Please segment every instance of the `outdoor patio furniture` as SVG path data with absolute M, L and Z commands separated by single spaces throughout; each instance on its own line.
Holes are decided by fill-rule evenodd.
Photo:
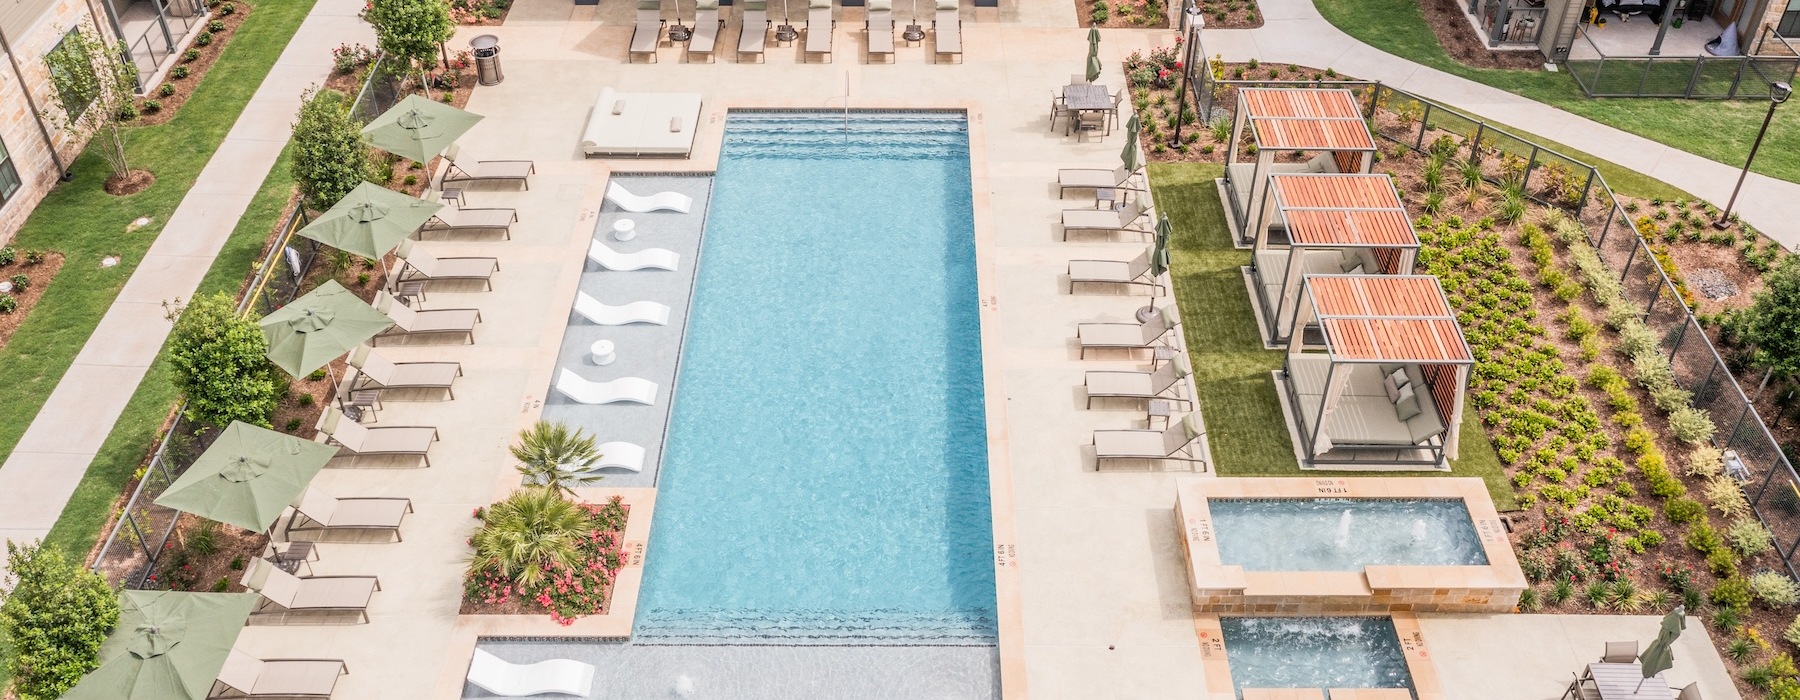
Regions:
M 1109 123 L 1108 130 L 1119 124 L 1120 120 L 1121 107 L 1128 95 L 1127 90 L 1120 90 L 1112 94 L 1112 106 L 1108 111 Z
M 416 281 L 432 284 L 450 282 L 480 282 L 485 291 L 492 291 L 491 275 L 499 269 L 498 259 L 493 257 L 437 257 L 409 240 L 402 242 L 396 252 L 397 257 L 403 261 L 397 274 L 390 276 L 397 283 Z
M 865 23 L 865 32 L 867 40 L 867 52 L 866 61 L 873 63 L 876 56 L 886 56 L 888 61 L 892 61 L 894 57 L 894 24 L 892 14 L 892 0 L 867 0 L 868 13 Z
M 1054 93 L 1050 107 L 1050 120 L 1049 130 L 1054 131 L 1056 123 L 1060 119 L 1073 119 L 1073 113 L 1067 106 L 1063 96 L 1059 93 Z
M 444 153 L 448 164 L 440 186 L 455 182 L 477 182 L 494 181 L 517 182 L 525 189 L 529 190 L 529 176 L 535 173 L 534 161 L 527 160 L 483 160 L 469 153 L 458 144 L 452 144 Z
M 707 56 L 710 62 L 713 56 L 718 34 L 724 22 L 719 16 L 719 0 L 697 0 L 693 33 L 689 40 L 685 51 L 690 57 L 695 54 Z
M 1132 225 L 1147 214 L 1147 210 L 1141 201 L 1134 201 L 1117 210 L 1101 210 L 1089 209 L 1063 210 L 1062 217 L 1063 241 L 1067 240 L 1069 231 L 1128 231 L 1147 234 L 1152 233 L 1149 229 L 1136 228 Z
M 511 208 L 445 208 L 438 211 L 419 228 L 418 237 L 423 238 L 426 233 L 452 234 L 467 231 L 500 231 L 504 240 L 510 240 L 510 225 L 518 221 L 516 210 Z
M 961 27 L 958 0 L 936 0 L 936 13 L 933 24 L 936 41 L 934 52 L 934 62 L 938 56 L 954 56 L 959 64 L 962 59 L 962 38 L 960 32 Z
M 441 389 L 446 400 L 454 400 L 453 385 L 456 377 L 463 376 L 459 362 L 392 362 L 365 345 L 352 351 L 346 362 L 357 372 L 345 382 L 351 392 L 373 390 L 388 394 L 412 395 L 433 393 Z M 408 390 L 433 390 L 429 391 L 412 391 Z
M 755 55 L 759 62 L 764 59 L 764 51 L 767 41 L 767 33 L 771 24 L 767 12 L 767 0 L 742 0 L 738 14 L 740 34 L 737 49 L 737 60 L 741 61 L 745 54 Z
M 679 254 L 666 249 L 655 248 L 634 252 L 626 253 L 613 250 L 599 240 L 594 240 L 590 246 L 588 258 L 607 270 L 620 271 L 634 271 L 648 268 L 672 271 L 677 269 L 679 262 Z
M 1096 453 L 1096 469 L 1103 468 L 1107 462 L 1121 460 L 1174 460 L 1200 464 L 1204 471 L 1205 459 L 1181 453 L 1203 434 L 1195 414 L 1189 413 L 1180 421 L 1171 421 L 1172 425 L 1163 431 L 1134 429 L 1110 430 L 1096 430 L 1093 434 L 1093 443 Z
M 314 488 L 308 488 L 297 500 L 284 531 L 290 538 L 295 533 L 322 531 L 374 530 L 391 532 L 396 542 L 402 540 L 399 530 L 405 514 L 413 511 L 410 499 L 395 497 L 365 497 L 335 498 Z
M 1172 391 L 1178 395 L 1182 391 L 1182 380 L 1192 373 L 1185 356 L 1149 372 L 1135 371 L 1087 371 L 1084 381 L 1087 397 L 1087 408 L 1091 409 L 1096 398 L 1166 399 L 1191 404 L 1191 399 L 1169 395 Z
M 654 405 L 658 387 L 655 382 L 635 377 L 626 377 L 605 382 L 590 381 L 565 368 L 560 368 L 555 385 L 556 391 L 579 403 L 593 405 L 625 402 L 649 405 Z
M 393 297 L 402 304 L 415 309 L 422 309 L 422 303 L 426 301 L 426 291 L 424 282 L 415 281 L 396 284 Z
M 641 301 L 618 306 L 604 304 L 584 292 L 579 292 L 573 307 L 575 312 L 594 324 L 610 326 L 644 323 L 656 325 L 667 325 L 671 309 L 666 305 L 655 302 Z
M 251 698 L 329 698 L 340 675 L 348 673 L 347 668 L 342 660 L 313 659 L 258 659 L 232 649 L 219 673 L 214 692 L 207 697 L 216 700 L 233 700 Z
M 1088 135 L 1093 134 L 1099 135 L 1106 131 L 1110 119 L 1104 111 L 1077 111 L 1073 123 L 1074 131 L 1079 140 L 1085 140 Z
M 689 155 L 702 117 L 703 97 L 698 93 L 651 92 L 621 92 L 605 86 L 598 94 L 581 134 L 580 147 L 584 157 L 685 157 Z
M 1068 267 L 1069 291 L 1073 295 L 1076 284 L 1106 284 L 1139 285 L 1150 287 L 1155 295 L 1161 295 L 1161 286 L 1156 276 L 1152 274 L 1152 257 L 1155 253 L 1155 245 L 1146 247 L 1143 253 L 1130 261 L 1096 260 L 1071 260 Z
M 480 310 L 471 308 L 416 310 L 396 302 L 385 292 L 377 292 L 376 308 L 394 321 L 394 326 L 369 339 L 371 344 L 378 344 L 381 338 L 404 336 L 462 335 L 466 337 L 468 343 L 473 343 L 474 325 L 481 322 Z
M 1620 642 L 1606 642 L 1604 653 L 1600 660 L 1605 663 L 1632 663 L 1638 661 L 1639 651 L 1639 645 L 1636 640 Z
M 635 60 L 639 56 L 648 56 L 651 62 L 656 62 L 656 51 L 661 41 L 663 28 L 666 22 L 661 16 L 661 0 L 638 0 L 637 5 L 637 16 L 628 52 L 628 62 Z
M 592 465 L 591 469 L 618 468 L 634 472 L 641 472 L 646 452 L 645 448 L 633 443 L 616 441 L 599 444 L 596 448 L 600 455 L 599 460 Z
M 1252 218 L 1267 205 L 1269 176 L 1276 173 L 1295 172 L 1369 173 L 1377 147 L 1354 94 L 1346 89 L 1246 88 L 1239 93 L 1240 109 L 1234 114 L 1228 148 L 1224 181 L 1232 226 L 1241 243 L 1250 243 Z M 1276 163 L 1276 156 L 1300 151 L 1314 159 L 1304 163 Z M 1241 150 L 1254 145 L 1254 156 L 1245 157 Z
M 1137 171 L 1130 171 L 1121 166 L 1110 170 L 1098 169 L 1062 169 L 1058 171 L 1059 197 L 1066 197 L 1067 190 L 1076 189 L 1102 189 L 1106 188 L 1125 189 L 1142 192 L 1142 188 L 1130 187 L 1131 180 L 1137 175 Z
M 1691 682 L 1681 689 L 1675 697 L 1675 700 L 1703 700 L 1699 687 L 1698 682 Z
M 1180 324 L 1173 307 L 1161 307 L 1153 318 L 1143 324 L 1127 323 L 1083 323 L 1078 325 L 1078 338 L 1081 356 L 1084 360 L 1089 349 L 1149 349 L 1156 345 L 1175 328 Z
M 313 619 L 333 619 L 332 613 L 353 614 L 356 621 L 368 623 L 367 607 L 373 593 L 382 589 L 376 576 L 297 576 L 264 559 L 253 559 L 246 568 L 240 583 L 262 596 L 257 607 L 251 612 L 251 617 L 277 618 L 284 623 L 294 617 Z
M 270 549 L 267 559 L 283 570 L 292 574 L 296 574 L 303 565 L 311 572 L 310 563 L 318 560 L 318 549 L 310 542 L 299 542 L 273 543 L 269 545 Z
M 530 664 L 514 664 L 498 658 L 480 648 L 476 648 L 466 678 L 468 682 L 490 693 L 510 697 L 557 693 L 587 697 L 591 691 L 595 668 L 589 664 L 567 659 L 556 659 Z
M 1066 107 L 1077 115 L 1075 122 L 1080 122 L 1082 116 L 1098 116 L 1101 129 L 1107 124 L 1106 112 L 1113 108 L 1113 99 L 1104 85 L 1087 82 L 1084 76 L 1072 76 L 1070 84 L 1063 87 L 1063 95 Z M 1075 127 L 1075 123 L 1070 124 L 1071 129 Z
M 337 400 L 338 407 L 352 420 L 365 425 L 376 423 L 381 404 L 379 391 L 369 390 L 347 391 L 348 387 L 346 382 L 343 393 Z M 356 378 L 358 372 L 351 368 L 346 374 L 346 381 Z
M 1586 671 L 1571 687 L 1564 697 L 1570 697 L 1569 693 L 1574 693 L 1582 700 L 1593 698 L 1600 700 L 1668 700 L 1675 696 L 1661 672 L 1645 677 L 1642 666 L 1637 662 L 1623 663 L 1596 662 L 1588 665 Z
M 810 0 L 805 30 L 805 41 L 803 49 L 803 60 L 816 55 L 824 57 L 827 63 L 831 61 L 835 23 L 832 0 Z
M 320 441 L 340 446 L 340 454 L 348 454 L 355 458 L 370 456 L 416 456 L 421 458 L 423 467 L 430 467 L 429 447 L 439 439 L 437 428 L 428 426 L 365 426 L 347 418 L 336 408 L 327 407 L 321 415 L 318 426 Z
M 639 195 L 632 193 L 616 182 L 609 182 L 605 196 L 605 200 L 614 204 L 624 211 L 634 213 L 644 213 L 658 211 L 671 211 L 685 214 L 690 212 L 693 200 L 690 196 L 675 192 L 661 192 L 651 195 Z

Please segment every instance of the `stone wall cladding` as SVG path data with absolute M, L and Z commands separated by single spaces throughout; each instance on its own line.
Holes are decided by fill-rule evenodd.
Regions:
M 90 16 L 86 4 L 74 0 L 63 0 L 55 5 L 23 36 L 7 36 L 19 68 L 25 77 L 25 85 L 21 85 L 10 65 L 0 66 L 0 134 L 21 180 L 21 187 L 0 208 L 0 246 L 8 244 L 36 206 L 57 182 L 58 172 L 37 122 L 40 116 L 34 113 L 25 97 L 27 89 L 40 109 L 54 109 L 52 90 L 42 57 L 58 43 L 67 31 Z M 85 145 L 67 133 L 51 131 L 58 154 L 70 164 Z M 106 173 L 89 168 L 81 177 L 104 177 Z

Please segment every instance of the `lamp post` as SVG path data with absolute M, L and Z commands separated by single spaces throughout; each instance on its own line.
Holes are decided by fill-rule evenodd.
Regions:
M 1172 149 L 1181 145 L 1181 130 L 1185 122 L 1188 101 L 1194 100 L 1192 75 L 1194 70 L 1194 53 L 1198 44 L 1198 35 L 1204 24 L 1204 19 L 1200 9 L 1193 0 L 1189 0 L 1183 14 L 1183 21 L 1185 41 L 1182 62 L 1182 90 L 1178 93 L 1176 123 L 1169 145 Z
M 1727 205 L 1713 225 L 1717 229 L 1727 229 L 1732 209 L 1771 122 L 1777 106 L 1788 100 L 1792 93 L 1792 87 L 1786 82 L 1775 82 L 1770 85 L 1770 102 L 1767 114 L 1756 139 L 1753 144 L 1746 162 Z

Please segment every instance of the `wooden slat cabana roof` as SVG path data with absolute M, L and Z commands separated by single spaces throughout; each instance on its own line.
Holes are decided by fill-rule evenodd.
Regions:
M 1311 275 L 1303 281 L 1324 333 L 1328 350 L 1336 361 L 1438 364 L 1473 364 L 1472 354 L 1436 277 L 1427 275 Z
M 1370 151 L 1376 147 L 1352 92 L 1343 89 L 1245 88 L 1239 91 L 1239 103 L 1249 123 L 1259 149 Z
M 1346 174 L 1282 173 L 1271 175 L 1272 190 L 1293 244 L 1304 246 L 1344 246 L 1398 248 L 1418 248 L 1420 244 L 1390 176 L 1385 174 Z

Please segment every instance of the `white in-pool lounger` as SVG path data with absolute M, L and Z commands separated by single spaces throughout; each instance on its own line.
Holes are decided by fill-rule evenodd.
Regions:
M 606 305 L 584 292 L 579 292 L 574 305 L 574 311 L 593 323 L 606 326 L 627 325 L 637 323 L 647 323 L 657 325 L 667 325 L 671 309 L 667 305 L 648 301 L 642 301 L 618 306 Z
M 630 253 L 615 251 L 596 239 L 590 244 L 589 259 L 606 269 L 616 271 L 630 271 L 649 268 L 673 271 L 677 269 L 679 261 L 679 255 L 671 250 L 656 248 Z
M 591 692 L 595 668 L 588 664 L 568 659 L 555 659 L 532 664 L 512 664 L 478 648 L 474 652 L 466 679 L 472 684 L 490 693 L 506 697 L 528 696 L 549 693 L 557 693 L 587 697 Z
M 581 151 L 589 157 L 687 157 L 692 149 L 702 109 L 702 96 L 697 93 L 625 93 L 603 88 L 592 109 L 581 137 Z
M 677 192 L 663 192 L 646 196 L 633 194 L 615 182 L 609 182 L 605 198 L 624 211 L 632 213 L 644 213 L 658 211 L 672 211 L 685 214 L 690 212 L 693 201 L 691 197 Z
M 641 472 L 646 450 L 638 445 L 626 442 L 608 442 L 599 444 L 596 449 L 602 454 L 598 461 L 592 465 L 591 469 L 612 468 L 624 469 L 633 472 Z
M 625 402 L 653 405 L 658 388 L 656 383 L 638 377 L 627 377 L 605 382 L 591 382 L 565 368 L 560 368 L 555 388 L 558 392 L 580 403 L 594 405 Z

